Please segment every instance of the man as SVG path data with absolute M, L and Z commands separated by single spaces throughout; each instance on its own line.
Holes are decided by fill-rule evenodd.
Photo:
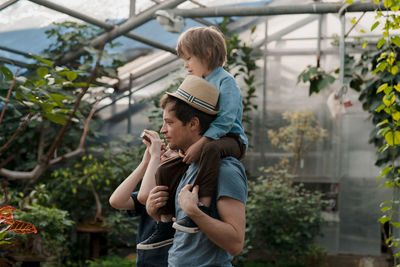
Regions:
M 167 186 L 155 186 L 150 192 L 146 202 L 146 208 L 148 212 L 156 221 L 160 221 L 159 208 L 164 206 L 169 196 L 175 199 L 175 213 L 176 221 L 188 215 L 200 228 L 200 232 L 193 234 L 176 231 L 173 244 L 169 251 L 168 265 L 173 267 L 186 266 L 232 266 L 230 262 L 234 255 L 238 255 L 243 248 L 245 233 L 245 206 L 247 194 L 247 181 L 243 165 L 233 157 L 226 157 L 222 161 L 219 173 L 217 189 L 211 203 L 209 215 L 199 209 L 198 186 L 192 187 L 198 168 L 198 162 L 190 164 L 180 181 L 175 195 L 168 196 Z M 203 79 L 195 76 L 188 76 L 181 85 L 177 92 L 166 94 L 160 101 L 163 112 L 163 126 L 161 130 L 169 147 L 184 152 L 194 143 L 200 139 L 214 117 L 208 114 L 215 114 L 218 97 L 218 90 Z

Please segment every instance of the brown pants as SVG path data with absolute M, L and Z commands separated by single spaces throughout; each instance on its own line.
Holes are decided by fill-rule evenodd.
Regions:
M 231 156 L 240 159 L 244 156 L 246 148 L 239 140 L 239 135 L 234 133 L 230 133 L 218 140 L 214 140 L 204 145 L 199 160 L 199 169 L 194 184 L 199 186 L 199 197 L 210 197 L 214 195 L 216 189 L 219 170 L 222 157 Z M 186 171 L 189 165 L 183 162 L 181 157 L 178 156 L 167 161 L 160 165 L 155 176 L 157 185 L 164 185 L 168 186 L 169 199 L 168 200 L 166 206 L 160 209 L 161 214 L 175 214 L 175 196 L 177 188 L 182 177 Z

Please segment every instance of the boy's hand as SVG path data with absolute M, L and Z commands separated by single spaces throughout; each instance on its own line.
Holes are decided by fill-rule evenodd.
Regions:
M 199 186 L 197 185 L 193 187 L 193 185 L 189 184 L 186 185 L 186 186 L 182 188 L 178 195 L 178 202 L 180 206 L 187 216 L 188 215 L 190 218 L 190 215 L 194 214 L 199 210 L 198 207 L 199 200 L 198 196 Z
M 151 157 L 160 157 L 162 153 L 162 149 L 163 145 L 162 141 L 159 136 L 157 132 L 148 130 L 144 130 L 141 136 L 143 138 L 142 142 L 147 146 L 147 149 Z
M 199 158 L 200 157 L 203 146 L 205 143 L 209 142 L 208 138 L 203 136 L 196 142 L 189 147 L 185 154 L 185 157 L 183 158 L 183 162 L 190 164 L 197 161 Z

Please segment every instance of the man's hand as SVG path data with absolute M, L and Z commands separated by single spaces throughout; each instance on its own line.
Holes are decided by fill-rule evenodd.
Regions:
M 185 157 L 183 158 L 183 162 L 190 164 L 197 161 L 200 157 L 203 146 L 205 144 L 209 142 L 209 140 L 208 138 L 203 136 L 197 141 L 190 146 L 185 153 Z
M 200 210 L 198 207 L 199 200 L 198 196 L 199 186 L 197 185 L 193 187 L 193 185 L 189 184 L 182 188 L 178 195 L 178 202 L 180 206 L 185 213 L 187 215 L 190 217 L 195 214 L 199 212 Z
M 166 205 L 168 198 L 168 193 L 166 190 L 169 188 L 166 186 L 155 186 L 149 193 L 149 195 L 146 202 L 146 207 L 147 213 L 155 220 L 160 222 L 160 218 L 159 209 L 160 208 Z

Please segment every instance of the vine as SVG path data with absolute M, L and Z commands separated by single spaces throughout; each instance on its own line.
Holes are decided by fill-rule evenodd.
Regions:
M 387 11 L 378 10 L 376 13 L 375 22 L 371 28 L 371 32 L 380 25 L 379 19 L 383 18 L 384 22 L 382 35 L 377 44 L 377 48 L 383 50 L 379 55 L 376 66 L 371 74 L 375 75 L 380 72 L 388 74 L 387 79 L 381 81 L 380 85 L 376 92 L 378 94 L 383 93 L 380 105 L 374 110 L 378 113 L 383 112 L 387 114 L 386 118 L 377 123 L 378 130 L 377 134 L 384 137 L 384 144 L 379 148 L 378 152 L 384 151 L 388 150 L 391 157 L 391 162 L 383 169 L 381 175 L 376 179 L 379 180 L 384 177 L 387 179 L 379 186 L 392 189 L 392 198 L 381 203 L 381 210 L 383 214 L 379 220 L 383 224 L 389 224 L 389 229 L 385 242 L 391 250 L 393 255 L 394 266 L 400 266 L 398 262 L 400 255 L 398 248 L 400 240 L 399 236 L 400 218 L 399 194 L 400 184 L 400 168 L 396 164 L 396 148 L 399 148 L 400 142 L 400 105 L 398 93 L 400 92 L 400 81 L 398 75 L 400 63 L 399 57 L 400 37 L 392 33 L 400 28 L 400 16 L 397 12 L 400 8 L 400 0 L 385 0 L 384 5 Z M 379 3 L 379 0 L 374 0 L 375 5 Z

